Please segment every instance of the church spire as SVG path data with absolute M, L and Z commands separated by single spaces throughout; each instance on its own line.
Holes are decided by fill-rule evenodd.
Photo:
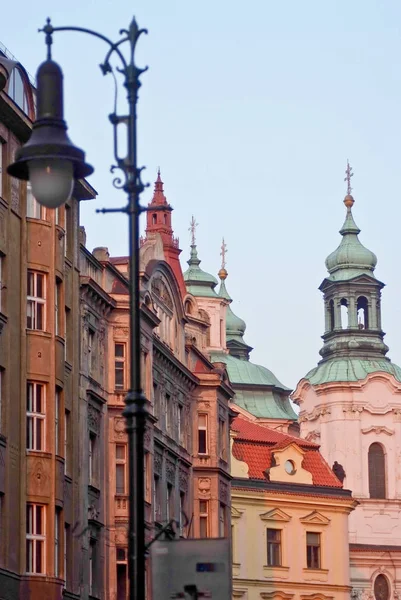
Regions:
M 178 240 L 173 237 L 173 232 L 171 224 L 171 213 L 173 209 L 168 202 L 164 193 L 163 182 L 161 178 L 160 167 L 158 169 L 157 178 L 154 185 L 154 191 L 152 201 L 148 204 L 146 233 L 147 237 L 152 234 L 159 233 L 163 240 L 163 245 L 175 245 L 178 249 Z
M 327 257 L 326 264 L 329 274 L 319 288 L 324 294 L 326 320 L 325 333 L 323 337 L 324 345 L 320 352 L 324 360 L 346 356 L 361 357 L 368 359 L 383 358 L 389 349 L 383 342 L 384 334 L 381 329 L 381 320 L 380 297 L 383 284 L 375 278 L 374 271 L 377 261 L 375 254 L 363 246 L 358 237 L 360 231 L 353 218 L 352 209 L 355 201 L 352 195 L 351 178 L 354 174 L 347 160 L 346 177 L 347 193 L 344 199 L 346 210 L 346 217 L 340 232 L 342 239 L 337 249 Z

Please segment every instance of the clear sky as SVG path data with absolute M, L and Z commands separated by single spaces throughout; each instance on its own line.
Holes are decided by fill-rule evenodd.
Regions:
M 392 360 L 401 365 L 400 269 L 401 265 L 400 221 L 401 217 L 401 3 L 397 0 L 289 0 L 285 1 L 189 0 L 52 0 L 22 1 L 1 6 L 0 40 L 33 75 L 45 55 L 43 35 L 36 32 L 50 15 L 55 26 L 76 25 L 93 28 L 116 39 L 120 29 L 129 25 L 133 13 L 150 34 L 139 42 L 137 63 L 150 69 L 142 77 L 138 122 L 140 163 L 147 166 L 143 179 L 153 183 L 159 164 L 167 198 L 174 208 L 173 225 L 180 242 L 184 266 L 189 256 L 189 222 L 193 213 L 199 223 L 197 238 L 201 267 L 215 275 L 219 271 L 221 238 L 227 242 L 227 288 L 234 301 L 231 309 L 247 322 L 246 342 L 255 348 L 251 359 L 270 368 L 286 385 L 292 386 L 318 362 L 323 327 L 323 303 L 318 287 L 325 276 L 324 258 L 338 245 L 345 212 L 342 202 L 345 192 L 344 173 L 347 157 L 353 167 L 354 218 L 362 231 L 360 240 L 378 255 L 377 277 L 388 284 L 383 293 L 383 324 Z M 84 148 L 96 171 L 89 181 L 100 192 L 97 200 L 82 206 L 82 223 L 87 229 L 88 248 L 107 245 L 112 255 L 127 253 L 126 217 L 95 215 L 95 207 L 124 205 L 125 197 L 111 186 L 112 134 L 107 116 L 113 109 L 113 80 L 102 76 L 98 67 L 106 48 L 100 41 L 75 33 L 58 33 L 54 39 L 53 56 L 62 66 L 65 77 L 65 112 L 72 141 Z M 143 204 L 151 199 L 152 187 L 143 194 Z

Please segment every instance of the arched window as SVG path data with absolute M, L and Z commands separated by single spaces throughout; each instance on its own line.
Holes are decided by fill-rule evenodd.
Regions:
M 152 224 L 155 225 L 157 224 L 157 214 L 153 214 L 152 217 Z
M 185 304 L 185 312 L 188 314 L 192 314 L 192 305 L 190 301 L 188 299 Z
M 369 329 L 368 310 L 368 302 L 366 297 L 360 296 L 357 300 L 357 305 L 358 327 L 361 329 Z
M 167 214 L 164 214 L 164 224 L 167 224 Z
M 343 329 L 347 329 L 349 325 L 348 322 L 348 301 L 344 298 L 342 298 L 340 302 L 341 310 L 341 326 Z
M 368 458 L 369 486 L 369 492 L 370 498 L 385 498 L 386 496 L 385 458 L 383 447 L 378 443 L 374 443 L 369 447 Z
M 333 331 L 335 326 L 335 320 L 334 305 L 334 301 L 332 300 L 330 300 L 329 305 L 329 323 L 330 331 Z
M 374 592 L 375 600 L 389 600 L 390 594 L 390 589 L 389 584 L 387 578 L 383 574 L 379 574 L 376 578 L 374 584 Z

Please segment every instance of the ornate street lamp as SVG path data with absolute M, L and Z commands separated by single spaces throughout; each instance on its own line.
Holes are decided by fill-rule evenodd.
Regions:
M 128 199 L 126 207 L 115 209 L 103 209 L 99 212 L 125 212 L 129 219 L 129 280 L 130 302 L 130 388 L 125 400 L 124 414 L 128 436 L 129 466 L 129 600 L 145 600 L 145 549 L 144 478 L 144 434 L 147 416 L 147 402 L 141 387 L 140 360 L 139 271 L 139 215 L 143 209 L 139 203 L 139 197 L 144 188 L 141 179 L 141 169 L 137 165 L 136 106 L 140 84 L 139 77 L 146 69 L 139 69 L 134 62 L 135 47 L 139 37 L 145 30 L 139 30 L 134 17 L 128 30 L 120 30 L 121 37 L 116 43 L 94 31 L 78 27 L 53 27 L 49 19 L 42 30 L 46 35 L 47 59 L 39 68 L 37 75 L 37 116 L 30 139 L 16 154 L 16 161 L 8 167 L 8 173 L 16 178 L 31 181 L 33 195 L 39 203 L 52 208 L 60 206 L 70 198 L 74 181 L 89 176 L 94 169 L 85 162 L 85 153 L 71 143 L 66 133 L 67 127 L 63 117 L 62 70 L 51 58 L 52 33 L 59 31 L 75 31 L 89 34 L 105 41 L 110 46 L 104 61 L 100 66 L 103 74 L 112 73 L 110 58 L 115 54 L 121 63 L 117 71 L 122 74 L 126 90 L 129 110 L 127 116 L 119 116 L 114 112 L 109 118 L 114 128 L 114 153 L 116 164 L 110 170 L 120 169 L 123 175 L 113 180 L 113 186 L 126 192 Z M 123 158 L 119 157 L 117 151 L 117 126 L 123 122 L 127 128 L 127 155 Z M 128 62 L 119 47 L 126 42 L 131 47 Z

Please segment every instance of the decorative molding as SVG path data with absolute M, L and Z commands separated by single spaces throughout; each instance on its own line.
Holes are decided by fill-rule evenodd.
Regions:
M 114 424 L 115 438 L 119 440 L 123 439 L 125 437 L 126 431 L 126 427 L 125 420 L 122 418 L 115 418 L 114 420 Z
M 282 600 L 291 600 L 294 596 L 294 594 L 283 592 L 284 591 L 274 590 L 276 591 L 266 592 L 262 592 L 260 593 L 260 597 L 265 600 L 273 600 L 277 599 Z
M 166 480 L 170 483 L 174 485 L 175 485 L 176 473 L 176 466 L 175 462 L 168 458 L 166 460 Z
M 373 425 L 369 427 L 364 429 L 361 429 L 361 433 L 364 434 L 374 433 L 377 434 L 384 433 L 389 436 L 390 436 L 394 435 L 395 431 L 386 427 L 387 426 L 373 426 Z
M 321 434 L 319 430 L 315 429 L 315 430 L 309 432 L 305 438 L 307 441 L 316 442 L 316 440 L 320 440 Z
M 242 509 L 238 509 L 231 505 L 231 518 L 237 519 L 241 518 L 242 515 L 245 511 Z
M 229 487 L 226 482 L 220 481 L 219 488 L 219 495 L 220 501 L 224 503 L 225 504 L 229 504 Z
M 211 485 L 211 481 L 210 477 L 200 477 L 198 480 L 198 486 L 199 494 L 201 495 L 205 495 L 210 494 Z
M 304 517 L 300 517 L 300 522 L 304 523 L 305 524 L 328 525 L 330 523 L 330 519 L 329 519 L 322 514 L 315 510 L 310 513 Z
M 274 508 L 274 509 L 259 515 L 260 519 L 267 521 L 288 522 L 290 521 L 292 517 L 287 514 L 283 511 L 277 508 Z
M 98 435 L 99 435 L 100 431 L 100 423 L 101 415 L 100 411 L 95 408 L 92 404 L 88 404 L 88 428 L 92 431 Z
M 189 491 L 188 490 L 188 488 L 189 472 L 181 467 L 180 466 L 179 473 L 179 488 L 185 492 Z
M 162 473 L 163 459 L 163 455 L 161 452 L 155 451 L 154 456 L 154 471 L 157 475 L 161 475 Z

